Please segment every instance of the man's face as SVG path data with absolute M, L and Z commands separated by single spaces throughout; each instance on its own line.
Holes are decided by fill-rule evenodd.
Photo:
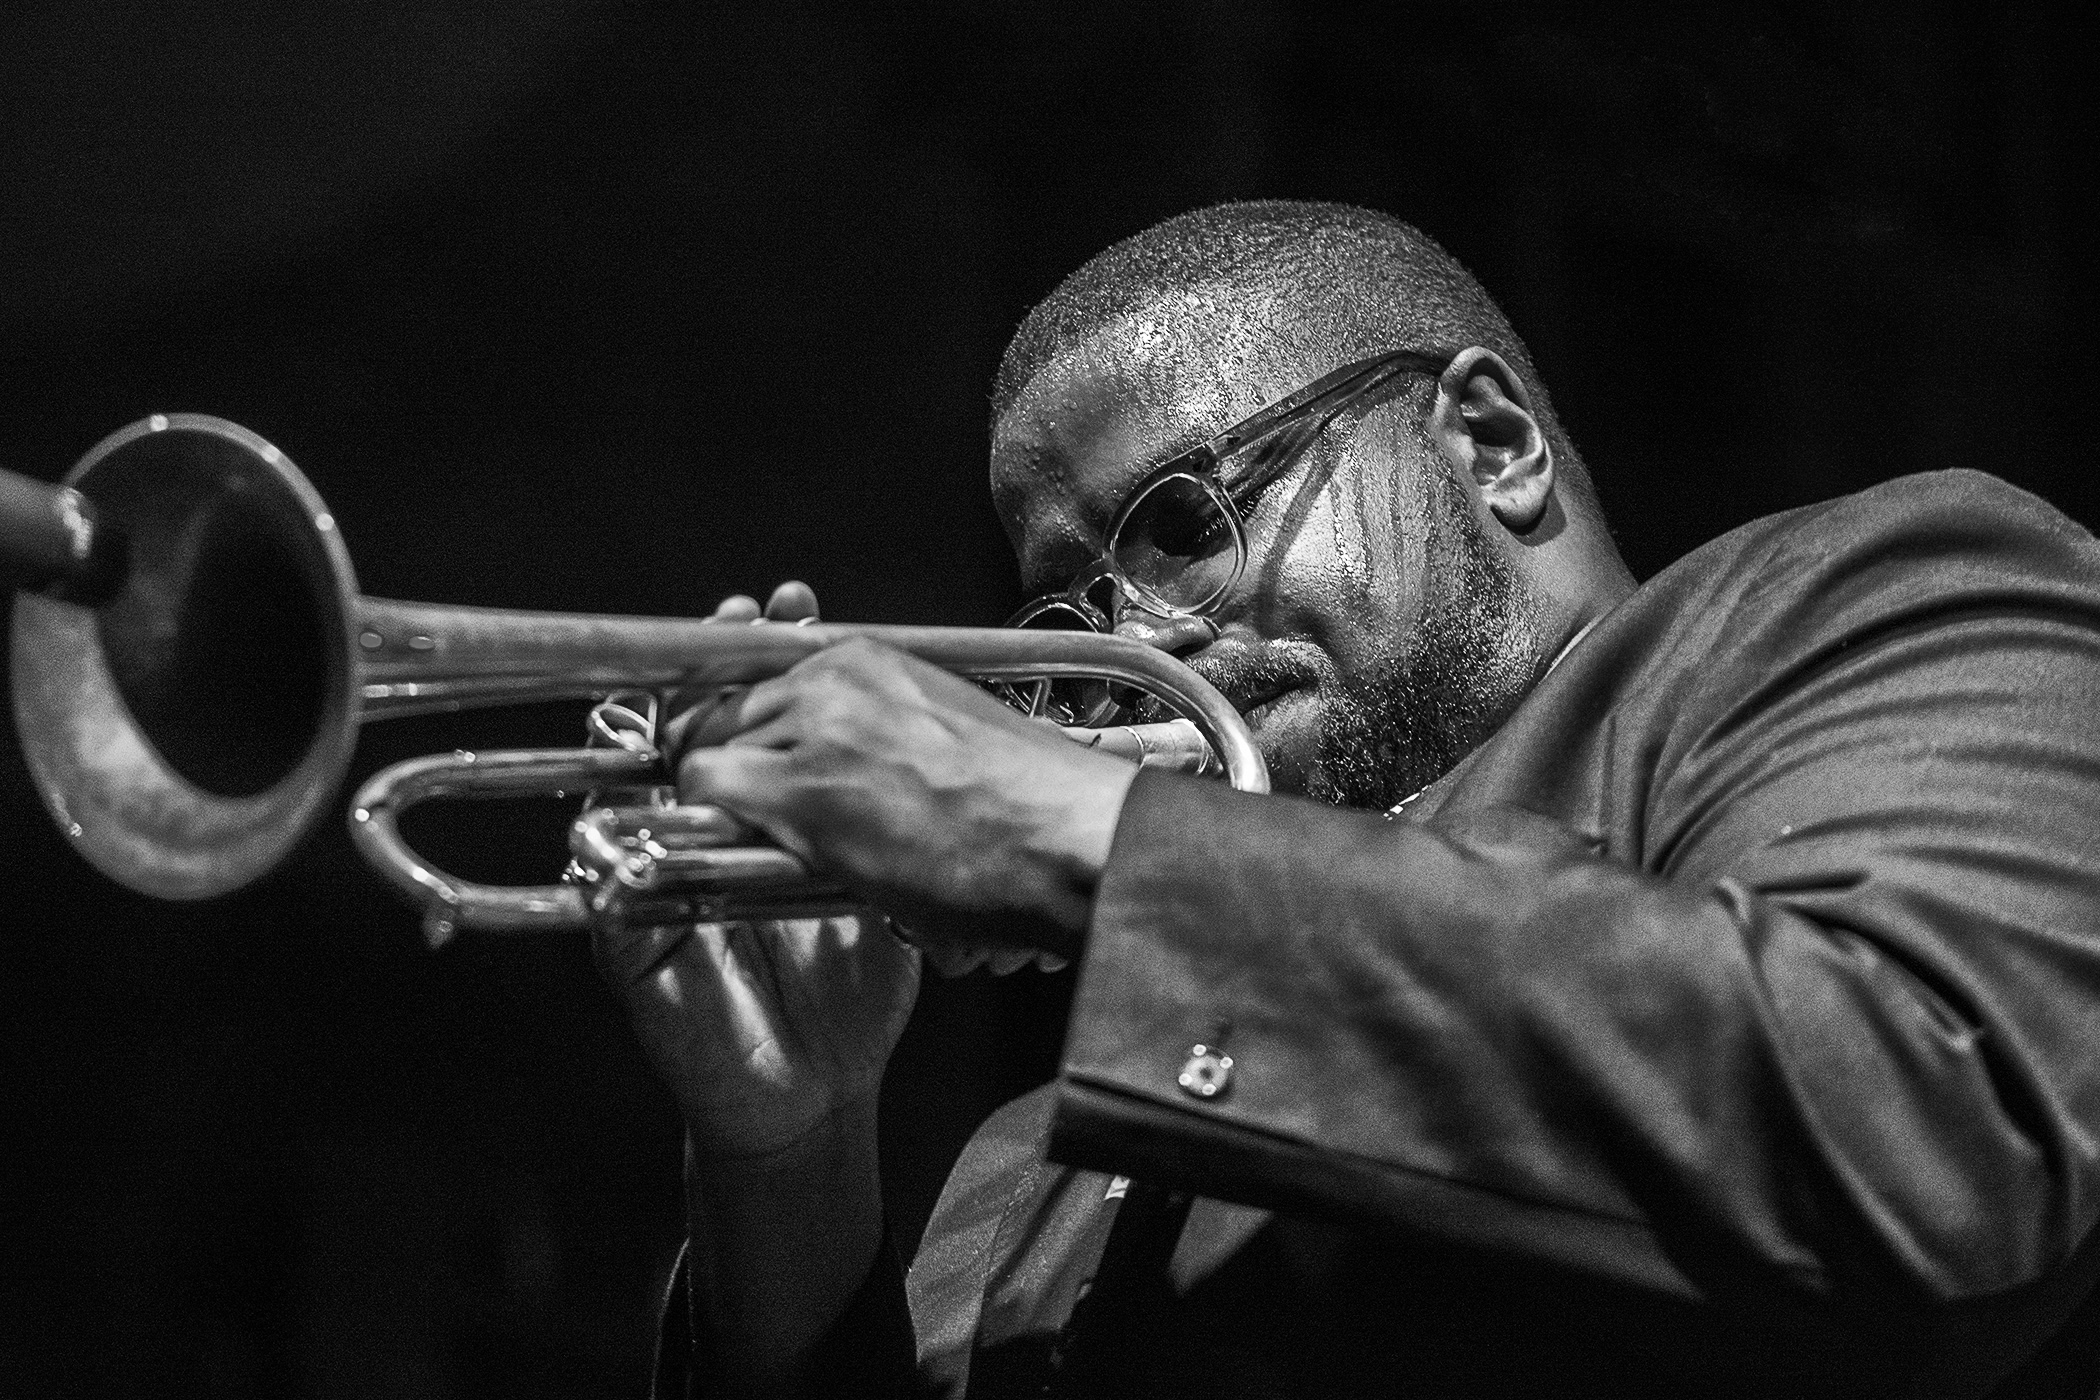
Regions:
M 1469 494 L 1452 478 L 1421 427 L 1435 384 L 1420 375 L 1401 375 L 1335 421 L 1246 512 L 1250 550 L 1246 574 L 1210 619 L 1221 629 L 1216 641 L 1184 657 L 1247 716 L 1277 788 L 1351 806 L 1387 807 L 1437 777 L 1499 724 L 1532 680 L 1537 647 L 1532 608 L 1513 567 L 1492 542 Z M 1197 334 L 1164 315 L 1115 325 L 1040 372 L 998 426 L 992 453 L 992 487 L 1030 593 L 1062 586 L 1099 555 L 1104 530 L 1119 504 L 1149 469 L 1335 367 L 1241 350 L 1228 338 Z

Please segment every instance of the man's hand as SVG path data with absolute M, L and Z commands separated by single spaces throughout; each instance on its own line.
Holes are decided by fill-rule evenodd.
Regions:
M 919 979 L 919 955 L 892 936 L 886 918 L 873 913 L 845 918 L 594 930 L 594 949 L 602 975 L 625 999 L 644 1049 L 680 1103 L 688 1128 L 687 1191 L 693 1325 L 706 1339 L 708 1393 L 766 1396 L 804 1393 L 809 1361 L 876 1265 L 883 1228 L 875 1113 L 882 1074 L 911 1010 Z M 778 588 L 763 613 L 773 623 L 815 617 L 815 597 L 800 583 Z M 732 626 L 761 618 L 756 601 L 738 596 L 717 607 L 714 620 Z
M 608 929 L 594 935 L 599 972 L 625 999 L 644 1051 L 679 1101 L 697 1158 L 757 1158 L 789 1149 L 840 1125 L 853 1114 L 872 1110 L 885 1066 L 912 1008 L 919 979 L 918 955 L 893 937 L 883 916 L 871 914 L 846 918 Z
M 856 640 L 828 648 L 780 676 L 689 711 L 671 725 L 682 801 L 720 804 L 823 872 L 841 878 L 907 923 L 921 940 L 1037 948 L 1065 957 L 1076 955 L 1134 766 L 1071 743 L 1053 727 L 1026 719 L 964 679 L 878 644 Z
M 696 1158 L 755 1158 L 790 1149 L 860 1114 L 871 1114 L 885 1065 L 914 1003 L 919 973 L 917 954 L 892 936 L 883 916 L 871 913 L 849 918 L 649 927 L 606 926 L 594 932 L 594 950 L 602 976 L 625 1000 L 646 1054 L 676 1096 L 687 1121 Z M 788 583 L 774 593 L 765 615 L 776 622 L 815 615 L 815 599 L 805 585 Z M 755 600 L 735 596 L 713 614 L 727 626 L 759 617 Z

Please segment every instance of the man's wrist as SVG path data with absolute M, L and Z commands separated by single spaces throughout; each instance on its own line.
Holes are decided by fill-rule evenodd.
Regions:
M 1097 767 L 1088 798 L 1079 806 L 1072 829 L 1072 858 L 1075 868 L 1080 871 L 1089 890 L 1098 884 L 1110 856 L 1125 799 L 1140 770 L 1136 765 L 1121 761 L 1104 759 Z
M 843 1160 L 872 1156 L 877 1130 L 879 1098 L 873 1093 L 844 1101 L 831 1112 L 788 1138 L 755 1142 L 721 1140 L 719 1136 L 699 1130 L 688 1115 L 686 1162 L 689 1181 L 699 1176 L 766 1177 L 828 1169 Z
M 1125 799 L 1139 770 L 1135 764 L 1081 750 L 1059 779 L 1052 816 L 1043 832 L 1039 852 L 1049 869 L 1052 888 L 1051 920 L 1066 942 L 1047 950 L 1070 960 L 1078 958 L 1091 915 L 1093 896 L 1107 866 Z
M 687 1206 L 692 1266 L 691 1308 L 696 1336 L 704 1336 L 727 1390 L 755 1395 L 787 1392 L 815 1348 L 850 1305 L 879 1254 L 883 1223 L 873 1099 L 855 1105 L 778 1148 L 748 1155 L 710 1156 L 688 1135 Z

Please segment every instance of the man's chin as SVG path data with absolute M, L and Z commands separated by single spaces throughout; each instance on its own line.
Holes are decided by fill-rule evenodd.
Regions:
M 1272 791 L 1307 797 L 1327 804 L 1365 810 L 1383 810 L 1406 795 L 1408 776 L 1393 736 L 1406 731 L 1402 719 L 1351 705 L 1346 689 L 1308 684 L 1247 711 L 1251 729 L 1269 767 Z
M 1279 793 L 1303 793 L 1319 752 L 1319 707 L 1314 691 L 1308 687 L 1294 688 L 1247 710 L 1244 717 L 1269 770 L 1271 789 Z

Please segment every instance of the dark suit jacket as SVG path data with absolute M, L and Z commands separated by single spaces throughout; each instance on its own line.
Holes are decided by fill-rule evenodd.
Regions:
M 958 1163 L 909 1279 L 921 1383 L 982 1397 L 1083 1374 L 1078 1390 L 1164 1395 L 1946 1395 L 2094 1393 L 2082 1306 L 2100 1262 L 2089 1236 L 2100 1207 L 2100 608 L 2100 546 L 2044 504 L 1978 473 L 1912 478 L 1754 523 L 1681 560 L 1608 615 L 1535 690 L 1500 732 L 1396 821 L 1149 772 L 1133 785 L 1099 894 L 1059 1082 L 994 1116 Z M 1066 1333 L 1117 1209 L 1110 1172 L 1201 1195 L 1168 1264 Z M 878 1272 L 839 1335 L 837 1385 L 867 1386 L 907 1365 L 895 1281 Z M 1225 1090 L 1200 1099 L 1178 1083 L 1197 1044 L 1233 1059 Z

